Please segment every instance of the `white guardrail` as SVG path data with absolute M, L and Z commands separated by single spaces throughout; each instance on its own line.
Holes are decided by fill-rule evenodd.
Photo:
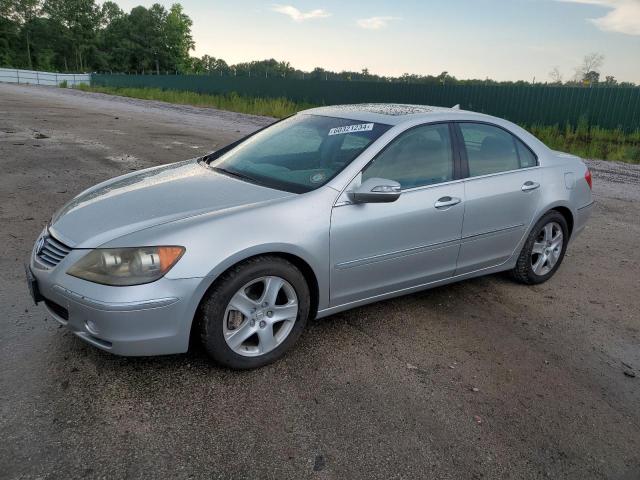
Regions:
M 0 68 L 0 82 L 57 86 L 66 81 L 68 87 L 75 86 L 82 83 L 89 84 L 91 74 L 68 74 L 28 70 Z

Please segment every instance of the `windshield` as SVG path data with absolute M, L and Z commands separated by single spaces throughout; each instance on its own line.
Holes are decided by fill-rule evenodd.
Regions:
M 217 171 L 272 188 L 299 193 L 307 192 L 322 186 L 342 170 L 374 141 L 390 128 L 388 125 L 354 120 L 305 114 L 299 114 L 275 124 L 252 136 L 211 162 L 211 166 Z

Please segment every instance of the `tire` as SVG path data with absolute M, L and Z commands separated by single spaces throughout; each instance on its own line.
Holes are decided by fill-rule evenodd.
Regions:
M 282 357 L 298 340 L 307 323 L 310 310 L 310 297 L 309 288 L 303 275 L 293 264 L 278 256 L 263 256 L 250 259 L 231 268 L 216 281 L 202 305 L 202 316 L 200 324 L 200 339 L 207 353 L 219 364 L 234 369 L 250 369 L 264 366 Z M 280 280 L 283 286 L 278 287 Z M 239 343 L 246 335 L 250 335 Z
M 522 283 L 530 285 L 543 283 L 553 276 L 561 264 L 565 254 L 569 238 L 568 226 L 564 216 L 556 211 L 552 210 L 544 215 L 535 225 L 528 237 L 519 256 L 515 267 L 511 272 L 512 277 Z M 560 248 L 556 248 L 557 242 L 552 239 L 559 231 L 562 235 Z M 549 231 L 553 232 L 549 238 Z

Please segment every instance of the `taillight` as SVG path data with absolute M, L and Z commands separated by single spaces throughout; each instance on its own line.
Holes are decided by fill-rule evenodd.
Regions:
M 587 167 L 584 177 L 590 188 L 591 190 L 592 188 L 592 176 L 590 171 Z

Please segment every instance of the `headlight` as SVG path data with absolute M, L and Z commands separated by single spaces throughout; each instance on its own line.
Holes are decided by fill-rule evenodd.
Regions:
M 153 282 L 161 278 L 171 269 L 184 253 L 185 248 L 178 246 L 162 246 L 158 247 L 123 248 L 111 249 L 95 249 L 76 262 L 67 272 L 70 275 L 96 283 L 114 286 L 129 286 Z

